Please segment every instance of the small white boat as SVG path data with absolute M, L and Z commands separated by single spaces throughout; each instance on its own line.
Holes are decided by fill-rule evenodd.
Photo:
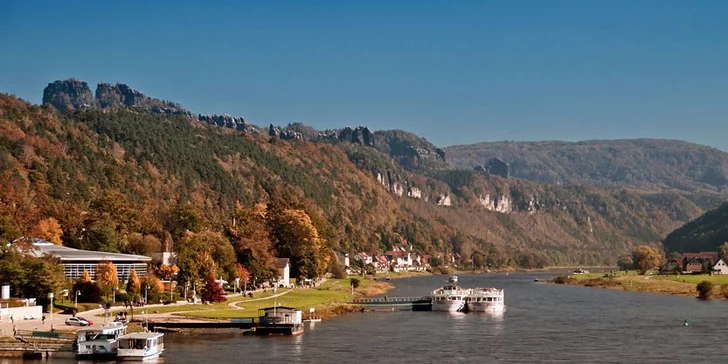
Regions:
M 90 326 L 76 331 L 78 348 L 76 355 L 79 358 L 112 358 L 117 356 L 118 342 L 119 338 L 126 333 L 127 326 L 118 323 L 104 326 Z
M 498 312 L 504 310 L 504 290 L 495 288 L 475 288 L 469 290 L 467 297 L 467 310 L 474 312 Z
M 451 275 L 448 280 L 449 283 L 457 284 L 459 280 L 458 276 L 456 275 Z
M 119 338 L 119 342 L 117 358 L 119 360 L 146 360 L 159 357 L 164 352 L 163 333 L 155 332 L 138 332 L 125 335 Z
M 432 292 L 432 310 L 435 311 L 460 312 L 465 310 L 466 306 L 466 301 L 467 291 L 460 287 L 454 284 L 446 284 Z

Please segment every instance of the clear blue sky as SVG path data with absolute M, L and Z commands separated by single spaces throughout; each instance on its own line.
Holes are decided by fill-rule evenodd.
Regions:
M 439 146 L 501 140 L 575 140 L 650 137 L 682 139 L 728 149 L 728 1 L 541 1 L 258 1 L 254 2 L 124 1 L 7 1 L 0 11 L 0 90 L 40 104 L 43 87 L 54 80 L 75 77 L 89 82 L 94 90 L 96 82 L 123 82 L 151 96 L 176 101 L 196 113 L 229 113 L 261 125 L 300 121 L 319 129 L 363 125 L 376 129 L 403 129 L 427 138 Z

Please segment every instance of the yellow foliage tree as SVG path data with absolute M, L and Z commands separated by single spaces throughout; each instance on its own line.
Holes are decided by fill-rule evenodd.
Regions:
M 137 294 L 140 292 L 141 288 L 141 283 L 137 274 L 135 270 L 132 270 L 130 274 L 129 279 L 127 285 L 127 292 L 131 294 Z
M 95 278 L 97 284 L 101 290 L 105 294 L 109 294 L 114 288 L 118 287 L 119 283 L 117 273 L 117 269 L 115 265 L 109 261 L 102 261 L 97 264 Z
M 291 258 L 291 272 L 293 276 L 310 278 L 319 277 L 326 273 L 331 257 L 331 249 L 325 245 L 312 221 L 310 216 L 303 210 L 297 209 L 285 209 L 279 213 L 269 214 L 271 229 L 275 243 L 275 247 L 280 257 Z
M 161 278 L 165 280 L 171 279 L 173 276 L 179 272 L 179 268 L 175 265 L 171 265 L 171 266 L 164 264 L 160 264 L 155 270 L 156 274 Z
M 82 275 L 79 279 L 79 283 L 80 282 L 84 283 L 91 282 L 91 278 L 89 273 L 88 270 L 84 270 Z
M 37 223 L 31 234 L 35 237 L 48 241 L 56 245 L 62 245 L 61 236 L 63 235 L 63 231 L 59 222 L 53 217 L 42 219 Z

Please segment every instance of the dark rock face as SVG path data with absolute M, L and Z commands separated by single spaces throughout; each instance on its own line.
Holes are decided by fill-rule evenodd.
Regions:
M 282 130 L 278 127 L 275 126 L 271 123 L 269 127 L 268 135 L 272 137 L 276 137 L 282 140 L 302 140 L 303 138 L 302 133 L 292 130 L 287 128 Z
M 43 104 L 50 104 L 59 110 L 64 111 L 71 108 L 75 109 L 83 107 L 92 107 L 96 105 L 94 97 L 87 83 L 73 78 L 66 80 L 59 80 L 49 84 L 44 90 L 43 97 Z
M 508 178 L 510 174 L 510 167 L 508 163 L 499 158 L 493 158 L 488 161 L 486 168 L 488 172 L 493 175 L 497 175 L 506 178 Z
M 98 105 L 102 108 L 122 107 L 139 108 L 157 113 L 171 115 L 181 115 L 192 116 L 189 112 L 176 103 L 151 98 L 138 91 L 133 89 L 127 85 L 118 83 L 114 85 L 103 83 L 99 83 L 96 90 L 96 98 Z
M 346 142 L 364 145 L 369 146 L 375 146 L 375 142 L 374 135 L 367 127 L 363 126 L 359 126 L 353 129 L 347 126 L 339 131 L 338 140 L 342 142 Z M 328 134 L 323 137 L 329 137 L 332 136 Z
M 238 130 L 246 133 L 253 134 L 257 134 L 259 133 L 257 128 L 251 124 L 247 123 L 243 117 L 234 117 L 226 114 L 220 115 L 215 114 L 209 115 L 203 115 L 198 115 L 198 120 L 205 123 Z
M 121 107 L 138 108 L 160 114 L 171 115 L 182 115 L 190 117 L 193 115 L 176 103 L 151 98 L 135 90 L 124 84 L 115 84 L 99 83 L 94 96 L 86 82 L 74 79 L 56 81 L 48 85 L 44 90 L 43 103 L 52 105 L 63 112 L 69 108 L 91 107 L 108 108 Z

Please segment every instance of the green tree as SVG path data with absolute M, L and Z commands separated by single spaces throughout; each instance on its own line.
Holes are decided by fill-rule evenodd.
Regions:
M 161 293 L 165 290 L 161 282 L 157 277 L 150 273 L 149 273 L 144 276 L 141 282 L 140 295 L 146 295 L 148 303 L 156 303 L 160 301 Z
M 349 279 L 352 292 L 352 296 L 354 294 L 355 290 L 359 287 L 361 282 L 359 278 L 358 278 L 353 277 Z
M 617 266 L 619 270 L 623 270 L 626 271 L 633 268 L 634 263 L 632 257 L 630 256 L 620 256 L 617 261 Z
M 634 249 L 632 253 L 632 258 L 634 263 L 634 267 L 638 270 L 640 274 L 645 274 L 649 270 L 653 269 L 657 267 L 661 264 L 662 260 L 661 254 L 654 248 L 646 245 L 642 245 Z

